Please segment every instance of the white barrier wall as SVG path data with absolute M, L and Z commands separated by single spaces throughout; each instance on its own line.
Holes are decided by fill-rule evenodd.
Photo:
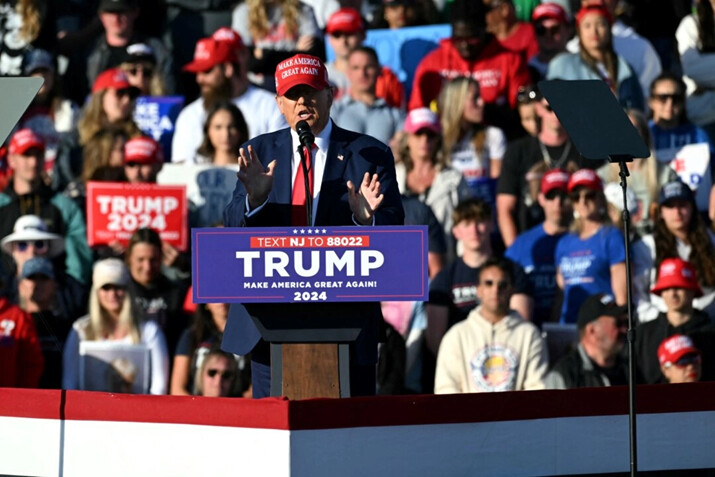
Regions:
M 402 476 L 470 475 L 511 476 L 558 475 L 629 471 L 627 400 L 626 388 L 565 391 L 522 392 L 482 395 L 430 396 L 291 401 L 281 399 L 241 400 L 182 397 L 116 395 L 101 393 L 0 389 L 0 474 L 56 476 L 189 476 L 212 475 L 319 476 Z M 714 384 L 639 387 L 639 470 L 715 468 L 715 388 Z

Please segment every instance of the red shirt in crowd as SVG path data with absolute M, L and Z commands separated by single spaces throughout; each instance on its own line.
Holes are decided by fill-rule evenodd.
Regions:
M 0 296 L 0 387 L 14 387 L 37 388 L 43 369 L 44 361 L 38 337 L 32 316 L 26 313 L 16 306 L 9 303 L 6 298 Z
M 461 57 L 450 39 L 443 39 L 438 48 L 428 54 L 419 64 L 416 71 L 409 106 L 409 110 L 420 107 L 429 107 L 431 101 L 437 98 L 444 80 L 469 75 L 479 82 L 482 97 L 485 103 L 508 104 L 515 109 L 518 89 L 530 83 L 530 77 L 526 64 L 521 55 L 507 50 L 494 39 L 487 44 L 475 60 L 469 61 Z
M 390 106 L 398 108 L 403 108 L 405 99 L 404 96 L 404 87 L 397 76 L 389 67 L 383 66 L 381 72 L 380 76 L 378 76 L 376 84 L 376 97 L 385 99 L 386 103 Z
M 503 47 L 510 51 L 521 54 L 527 63 L 533 56 L 537 54 L 539 49 L 535 32 L 533 25 L 531 23 L 523 22 L 518 22 L 516 30 L 507 38 L 499 41 Z

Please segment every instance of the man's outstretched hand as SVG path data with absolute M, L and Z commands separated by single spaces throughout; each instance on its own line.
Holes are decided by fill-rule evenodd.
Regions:
M 363 225 L 371 225 L 375 212 L 380 206 L 385 196 L 381 192 L 377 174 L 373 174 L 372 177 L 366 172 L 358 190 L 350 180 L 347 183 L 349 204 L 356 221 Z
M 252 146 L 248 146 L 247 151 L 240 147 L 238 160 L 239 168 L 237 175 L 238 179 L 244 184 L 248 197 L 249 206 L 254 209 L 263 204 L 267 199 L 273 185 L 274 178 L 273 174 L 276 163 L 275 159 L 268 164 L 267 168 L 263 166 L 256 154 Z

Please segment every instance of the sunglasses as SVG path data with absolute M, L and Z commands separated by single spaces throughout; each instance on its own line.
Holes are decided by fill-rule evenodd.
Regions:
M 682 103 L 684 99 L 683 95 L 679 94 L 653 94 L 651 97 L 661 103 L 666 103 L 670 99 L 674 103 Z
M 135 91 L 131 88 L 124 88 L 116 90 L 116 94 L 118 98 L 128 97 L 132 99 L 136 98 L 137 95 Z
M 131 168 L 137 167 L 141 165 L 140 163 L 134 161 L 130 161 L 125 163 L 125 166 Z
M 429 129 L 425 128 L 423 128 L 413 133 L 417 136 L 427 136 L 427 138 L 431 140 L 436 139 L 439 135 L 433 131 Z
M 125 287 L 119 285 L 113 284 L 106 284 L 100 287 L 101 290 L 106 292 L 111 291 L 124 291 Z
M 700 363 L 701 359 L 699 354 L 692 353 L 684 356 L 677 360 L 674 365 L 680 368 L 684 368 L 690 365 L 695 365 Z
M 545 198 L 548 200 L 554 200 L 558 198 L 562 200 L 562 201 L 566 199 L 569 195 L 565 192 L 560 190 L 551 190 L 545 194 Z
M 22 252 L 26 251 L 29 246 L 33 246 L 36 252 L 41 252 L 45 251 L 48 247 L 48 242 L 45 240 L 37 240 L 35 241 L 20 241 L 14 242 L 14 246 L 18 251 Z
M 596 197 L 596 192 L 592 190 L 587 191 L 583 191 L 579 193 L 570 194 L 570 198 L 574 203 L 578 203 L 583 199 L 587 201 L 594 201 Z
M 350 35 L 355 35 L 355 33 L 352 33 L 346 32 L 337 31 L 330 34 L 333 37 L 339 39 L 343 37 L 352 36 Z
M 220 373 L 221 379 L 224 380 L 232 379 L 234 377 L 234 373 L 230 371 L 221 371 L 217 369 L 208 369 L 207 372 L 208 377 L 213 378 L 218 374 Z
M 481 281 L 481 284 L 486 287 L 490 288 L 496 285 L 499 291 L 503 291 L 507 289 L 511 286 L 509 282 L 505 281 L 499 281 L 497 282 L 493 280 L 483 280 L 485 281 Z
M 536 25 L 534 28 L 537 36 L 547 36 L 554 37 L 559 33 L 560 29 L 560 25 L 556 25 L 549 27 L 542 25 Z
M 149 77 L 153 75 L 154 69 L 150 67 L 140 66 L 132 66 L 125 70 L 127 74 L 134 76 L 141 74 Z

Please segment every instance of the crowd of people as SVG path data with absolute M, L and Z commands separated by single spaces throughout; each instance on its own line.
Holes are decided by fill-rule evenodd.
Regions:
M 249 359 L 220 349 L 229 311 L 227 303 L 193 304 L 189 255 L 176 249 L 151 228 L 138 228 L 127 242 L 89 246 L 87 235 L 87 184 L 91 182 L 155 183 L 165 163 L 221 167 L 239 164 L 244 142 L 292 126 L 276 67 L 298 53 L 326 60 L 331 125 L 373 137 L 391 149 L 406 224 L 429 226 L 429 301 L 382 303 L 384 337 L 375 378 L 378 393 L 456 393 L 622 385 L 628 380 L 625 340 L 627 289 L 631 286 L 636 334 L 637 380 L 646 384 L 715 380 L 715 0 L 551 0 L 234 0 L 196 1 L 79 0 L 73 1 L 5 0 L 0 19 L 7 30 L 0 38 L 0 75 L 43 77 L 42 87 L 0 151 L 0 386 L 81 389 L 184 395 L 252 397 Z M 536 83 L 544 79 L 605 81 L 651 153 L 627 164 L 629 191 L 623 204 L 618 165 L 583 158 Z M 372 28 L 398 30 L 448 22 L 452 32 L 416 63 L 408 84 L 366 43 Z M 138 97 L 183 96 L 169 151 L 140 128 L 134 117 Z M 100 356 L 104 345 L 142 348 L 147 368 L 125 359 L 113 359 L 99 388 L 88 385 L 86 355 Z M 625 230 L 631 251 L 632 281 L 627 282 Z

